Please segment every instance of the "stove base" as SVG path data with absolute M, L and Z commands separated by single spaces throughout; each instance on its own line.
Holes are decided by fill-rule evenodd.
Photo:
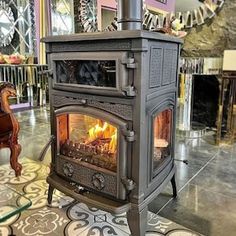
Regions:
M 130 203 L 128 202 L 109 199 L 94 193 L 87 191 L 79 190 L 77 186 L 73 185 L 72 185 L 67 181 L 55 174 L 52 174 L 47 177 L 47 181 L 49 185 L 48 196 L 48 203 L 51 204 L 52 198 L 53 190 L 56 189 L 79 201 L 91 206 L 104 210 L 113 214 L 121 214 L 128 211 L 130 208 Z
M 67 181 L 62 178 L 55 173 L 50 174 L 47 178 L 47 181 L 49 185 L 48 196 L 48 203 L 51 204 L 52 200 L 53 191 L 56 189 L 79 201 L 91 206 L 101 209 L 116 215 L 118 214 L 127 213 L 127 218 L 130 229 L 133 236 L 145 236 L 147 221 L 148 204 L 156 198 L 160 193 L 165 188 L 169 181 L 171 181 L 173 192 L 173 197 L 177 197 L 176 185 L 175 178 L 175 167 L 173 167 L 169 174 L 161 184 L 161 185 L 156 188 L 155 191 L 139 204 L 127 201 L 113 200 L 99 195 L 88 191 L 79 190 L 77 186 L 71 184 Z
M 175 177 L 175 167 L 174 167 L 166 179 L 162 183 L 155 191 L 155 192 L 150 195 L 140 204 L 135 204 L 131 203 L 131 207 L 127 213 L 127 218 L 131 233 L 132 236 L 145 236 L 147 222 L 148 204 L 155 199 L 166 186 L 169 181 L 171 181 L 173 192 L 173 197 L 176 198 L 177 196 L 177 191 Z

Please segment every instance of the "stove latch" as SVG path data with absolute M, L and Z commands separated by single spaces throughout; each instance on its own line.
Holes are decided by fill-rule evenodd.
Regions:
M 123 129 L 122 132 L 128 142 L 132 142 L 135 141 L 135 135 L 134 131 L 128 130 Z
M 122 90 L 125 94 L 127 96 L 132 97 L 136 96 L 136 92 L 134 87 L 132 86 L 126 86 L 128 87 L 124 87 Z
M 134 189 L 136 185 L 134 181 L 130 179 L 126 178 L 128 177 L 123 177 L 122 179 L 121 177 L 121 181 L 122 183 L 125 187 L 127 191 L 132 191 Z
M 126 68 L 131 69 L 133 69 L 137 68 L 137 63 L 136 65 L 134 58 L 130 57 L 129 57 L 127 58 L 126 58 L 122 60 L 122 64 L 126 65 Z

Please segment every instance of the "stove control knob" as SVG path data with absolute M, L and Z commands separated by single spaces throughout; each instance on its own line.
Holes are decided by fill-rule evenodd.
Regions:
M 92 183 L 94 187 L 98 190 L 102 190 L 105 186 L 105 179 L 103 175 L 99 173 L 97 173 L 93 175 L 92 178 Z
M 74 168 L 73 165 L 69 163 L 65 163 L 63 166 L 63 171 L 65 176 L 69 177 L 73 177 L 72 176 L 74 172 Z

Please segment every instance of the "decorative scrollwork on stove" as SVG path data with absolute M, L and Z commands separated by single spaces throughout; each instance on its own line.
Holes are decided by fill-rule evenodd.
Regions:
M 92 178 L 92 183 L 94 187 L 98 190 L 102 190 L 105 186 L 105 179 L 103 175 L 99 173 L 97 173 L 93 175 Z
M 60 107 L 70 105 L 80 105 L 85 103 L 83 101 L 85 100 L 84 97 L 77 98 L 69 97 L 58 96 L 54 96 L 53 99 L 53 105 L 56 107 Z
M 158 87 L 161 85 L 162 67 L 163 52 L 163 48 L 161 47 L 157 48 L 153 47 L 151 51 L 151 59 L 150 72 L 150 76 L 149 87 L 152 88 Z M 154 66 L 157 65 L 159 66 Z
M 132 49 L 132 45 L 131 40 L 127 39 L 123 39 L 125 40 L 116 41 L 118 40 L 110 40 L 106 42 L 96 42 L 98 43 L 90 42 L 84 42 L 79 44 L 77 43 L 73 43 L 73 42 L 69 45 L 62 43 L 53 44 L 51 45 L 52 51 L 56 51 L 60 52 L 71 51 L 71 49 L 72 47 L 74 51 L 86 52 L 90 51 L 101 51 L 114 50 L 112 51 L 121 50 L 130 50 Z
M 55 107 L 59 107 L 71 105 L 85 105 L 84 101 L 86 100 L 87 101 L 86 105 L 100 109 L 104 110 L 126 120 L 128 120 L 132 121 L 133 119 L 133 117 L 132 106 L 124 104 L 111 103 L 103 102 L 92 100 L 87 100 L 85 96 L 82 96 L 78 98 L 68 97 L 58 96 L 54 96 L 53 99 L 53 104 Z
M 65 175 L 65 176 L 70 177 L 72 177 L 74 172 L 74 168 L 72 164 L 70 163 L 65 163 L 63 166 L 63 171 Z
M 132 107 L 128 105 L 122 104 L 107 103 L 103 102 L 95 101 L 88 101 L 88 104 L 91 106 L 96 107 L 102 109 L 111 113 L 127 120 L 132 120 L 133 118 L 133 116 Z

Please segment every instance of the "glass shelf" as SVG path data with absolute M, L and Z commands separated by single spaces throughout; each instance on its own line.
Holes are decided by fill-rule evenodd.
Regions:
M 30 207 L 32 203 L 31 200 L 25 197 L 21 193 L 17 192 L 8 186 L 6 185 L 0 185 L 0 223 L 3 222 L 13 216 Z

